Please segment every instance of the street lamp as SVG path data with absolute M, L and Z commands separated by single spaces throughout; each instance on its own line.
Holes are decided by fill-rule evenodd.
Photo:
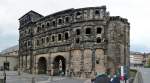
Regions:
M 3 65 L 4 69 L 4 74 L 3 72 L 4 78 L 4 83 L 6 83 L 6 71 L 5 73 L 6 65 L 5 61 Z

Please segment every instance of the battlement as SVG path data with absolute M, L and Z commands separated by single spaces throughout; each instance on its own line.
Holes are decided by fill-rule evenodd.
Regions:
M 128 19 L 120 17 L 121 16 L 112 16 L 108 19 L 111 21 L 121 21 L 121 22 L 129 24 Z

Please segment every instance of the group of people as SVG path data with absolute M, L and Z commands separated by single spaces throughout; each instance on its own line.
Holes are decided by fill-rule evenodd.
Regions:
M 107 68 L 107 70 L 104 66 L 103 70 L 101 67 L 101 70 L 98 72 L 96 72 L 96 75 L 91 77 L 91 79 L 85 81 L 84 83 L 120 83 L 120 69 L 118 68 L 119 69 L 111 68 Z
M 107 69 L 107 72 L 99 73 L 101 74 L 98 73 L 95 78 L 96 79 L 92 79 L 92 82 L 95 83 L 120 83 L 120 77 L 119 79 L 120 75 L 121 74 L 117 73 L 117 70 L 116 72 L 114 68 L 111 69 Z

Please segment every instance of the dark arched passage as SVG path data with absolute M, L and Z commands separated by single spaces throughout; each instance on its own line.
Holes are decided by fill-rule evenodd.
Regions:
M 65 75 L 66 67 L 66 61 L 64 57 L 59 55 L 60 56 L 56 56 L 54 59 L 53 65 L 55 65 L 53 67 L 54 71 L 54 75 Z
M 38 63 L 38 74 L 46 74 L 47 68 L 47 62 L 45 57 L 40 57 Z

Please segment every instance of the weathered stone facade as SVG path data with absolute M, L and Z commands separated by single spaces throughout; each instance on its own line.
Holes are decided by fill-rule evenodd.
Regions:
M 126 19 L 118 16 L 109 16 L 109 12 L 106 11 L 106 6 L 102 6 L 98 7 L 92 7 L 76 9 L 69 9 L 52 14 L 45 17 L 33 11 L 31 11 L 26 14 L 19 19 L 20 23 L 19 31 L 20 35 L 19 42 L 19 55 L 20 69 L 34 73 L 46 73 L 51 72 L 51 75 L 58 75 L 59 70 L 61 68 L 64 74 L 68 76 L 87 77 L 93 72 L 97 72 L 96 67 L 101 65 L 109 67 L 115 67 L 115 65 L 119 63 L 123 65 L 124 64 L 128 65 L 129 57 L 129 37 L 130 25 Z M 59 62 L 61 60 L 62 62 L 61 67 Z

